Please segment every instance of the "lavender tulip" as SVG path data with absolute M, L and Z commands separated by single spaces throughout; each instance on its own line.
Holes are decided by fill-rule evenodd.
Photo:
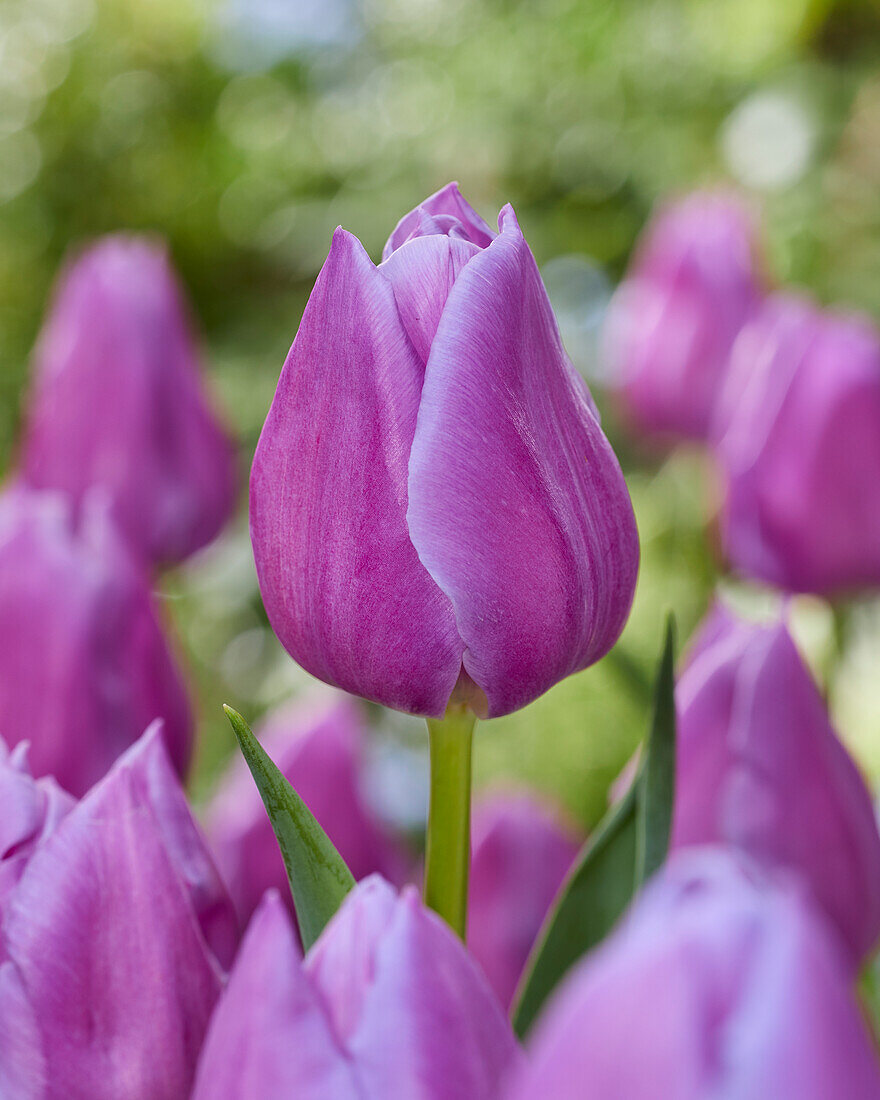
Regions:
M 537 267 L 509 205 L 501 213 L 496 236 L 450 184 L 402 220 L 386 246 L 384 263 L 375 267 L 356 238 L 339 228 L 306 309 L 259 442 L 251 478 L 251 531 L 261 589 L 272 626 L 292 656 L 318 678 L 392 707 L 428 716 L 442 717 L 457 685 L 477 711 L 496 716 L 523 706 L 561 679 L 599 659 L 613 645 L 629 613 L 639 549 L 631 505 L 616 458 L 603 434 L 590 396 L 565 355 Z
M 85 499 L 76 520 L 71 502 L 60 494 L 15 489 L 0 498 L 0 632 L 5 640 L 0 657 L 0 732 L 10 746 L 28 739 L 31 765 L 36 775 L 53 774 L 62 786 L 76 796 L 85 792 L 157 716 L 164 719 L 166 741 L 176 768 L 183 773 L 190 755 L 192 722 L 185 691 L 157 619 L 147 582 L 118 538 L 104 511 L 92 497 Z
M 518 1050 L 509 1025 L 481 975 L 451 931 L 422 905 L 411 887 L 399 897 L 377 875 L 358 884 L 301 965 L 287 912 L 275 892 L 269 894 L 253 918 L 227 988 L 213 1016 L 200 1063 L 193 1100 L 237 1100 L 250 1095 L 266 1100 L 338 1100 L 407 1097 L 416 1100 L 484 1099 L 498 1096 L 503 1078 L 518 1062 Z
M 848 968 L 825 925 L 797 890 L 771 886 L 719 851 L 709 849 L 678 857 L 649 888 L 622 929 L 574 971 L 539 1023 L 527 1068 L 510 1093 L 510 1100 L 573 1100 L 585 1097 L 633 1100 L 681 1100 L 773 1098 L 875 1100 L 880 1096 L 880 1065 L 850 988 Z
M 344 697 L 324 697 L 289 705 L 269 717 L 259 736 L 265 749 L 318 819 L 357 880 L 377 871 L 392 881 L 401 882 L 405 872 L 404 856 L 371 813 L 360 788 L 361 757 L 365 723 L 356 705 Z M 232 894 L 241 920 L 244 925 L 268 888 L 275 887 L 289 900 L 288 878 L 269 819 L 243 757 L 237 757 L 219 786 L 207 813 L 207 829 L 221 870 Z
M 624 412 L 637 430 L 655 435 L 703 440 L 709 432 L 715 401 L 726 370 L 730 349 L 739 330 L 754 312 L 760 300 L 761 288 L 756 266 L 756 232 L 749 212 L 730 194 L 698 191 L 663 209 L 646 230 L 628 274 L 610 304 L 605 333 L 606 352 Z
M 525 792 L 513 794 L 496 793 L 476 805 L 473 818 L 468 929 L 468 947 L 503 1005 L 510 1005 L 522 969 L 549 907 L 579 848 L 573 829 L 564 827 L 551 808 Z
M 144 239 L 117 236 L 105 238 L 77 258 L 64 274 L 36 350 L 35 377 L 22 453 L 23 476 L 32 487 L 63 490 L 79 502 L 90 488 L 100 485 L 111 502 L 114 519 L 148 563 L 177 563 L 213 538 L 233 510 L 235 481 L 233 446 L 207 404 L 199 374 L 199 365 L 182 296 L 164 248 Z
M 0 964 L 0 1095 L 18 1100 L 68 1100 L 72 1097 L 107 1100 L 129 1097 L 174 1100 L 187 1096 L 205 1029 L 222 984 L 222 972 L 214 945 L 228 958 L 236 928 L 233 910 L 190 815 L 156 727 L 135 745 L 37 848 L 6 905 L 0 932 L 7 962 Z
M 880 934 L 880 841 L 868 789 L 831 727 L 821 695 L 782 622 L 763 626 L 739 620 L 719 606 L 713 611 L 698 638 L 689 665 L 678 682 L 679 746 L 672 843 L 677 848 L 717 841 L 743 851 L 767 868 L 800 876 L 841 935 L 854 968 L 869 951 Z
M 772 298 L 735 345 L 728 383 L 719 409 L 717 450 L 725 483 L 722 529 L 725 552 L 736 569 L 788 590 L 827 593 L 880 584 L 880 502 L 876 472 L 880 470 L 880 338 L 868 320 L 823 312 L 805 301 L 782 295 Z

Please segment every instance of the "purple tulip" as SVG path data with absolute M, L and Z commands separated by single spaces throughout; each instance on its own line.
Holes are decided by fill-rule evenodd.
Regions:
M 519 1053 L 509 1025 L 480 973 L 452 932 L 437 916 L 424 908 L 411 886 L 399 896 L 376 875 L 358 884 L 301 965 L 296 940 L 285 908 L 273 890 L 253 918 L 225 992 L 213 1016 L 199 1067 L 193 1100 L 237 1100 L 251 1096 L 266 1100 L 337 1100 L 409 1097 L 421 1100 L 484 1100 L 498 1096 L 503 1078 L 518 1063 Z
M 854 966 L 868 953 L 880 934 L 880 842 L 869 793 L 855 765 L 833 731 L 820 693 L 783 623 L 762 626 L 742 621 L 718 606 L 703 627 L 676 691 L 679 716 L 677 778 L 672 839 L 673 847 L 719 842 L 741 850 L 766 868 L 801 877 L 840 934 Z
M 427 716 L 442 716 L 456 686 L 477 710 L 494 717 L 523 706 L 564 677 L 598 660 L 616 640 L 629 612 L 637 572 L 638 542 L 632 509 L 617 460 L 600 428 L 591 397 L 565 355 L 537 267 L 509 205 L 499 215 L 500 234 L 493 235 L 451 184 L 403 219 L 387 244 L 385 262 L 375 268 L 357 238 L 339 228 L 306 309 L 259 442 L 251 478 L 251 531 L 262 594 L 272 626 L 291 655 L 318 678 L 389 706 Z
M 75 521 L 72 503 L 61 494 L 13 489 L 0 498 L 0 635 L 5 639 L 0 656 L 0 731 L 10 746 L 27 739 L 31 744 L 29 759 L 35 775 L 53 774 L 63 787 L 78 796 L 103 775 L 115 760 L 157 716 L 165 720 L 165 739 L 177 770 L 185 771 L 191 750 L 192 719 L 184 688 L 156 616 L 147 581 L 130 558 L 105 513 L 92 498 L 85 499 Z
M 770 299 L 756 321 L 743 332 L 734 349 L 729 380 L 719 410 L 717 451 L 726 485 L 722 529 L 725 552 L 736 569 L 787 590 L 826 593 L 880 584 L 880 340 L 868 320 L 822 311 L 804 300 L 780 295 Z
M 493 795 L 475 806 L 472 828 L 472 854 L 468 922 L 468 946 L 504 1007 L 509 1006 L 526 959 L 553 899 L 580 846 L 572 830 L 564 827 L 552 809 L 531 795 L 524 793 Z
M 718 849 L 679 855 L 647 890 L 622 929 L 571 974 L 539 1023 L 526 1069 L 510 1094 L 510 1100 L 579 1100 L 583 1097 L 634 1100 L 700 1100 L 709 1097 L 749 1100 L 764 1098 L 875 1100 L 880 1096 L 880 1065 L 849 985 L 850 973 L 823 921 L 797 891 L 765 883 Z
M 112 506 L 113 516 L 139 554 L 149 563 L 164 564 L 180 561 L 212 539 L 233 511 L 235 487 L 234 451 L 230 440 L 215 418 L 203 393 L 198 356 L 189 327 L 187 311 L 165 249 L 145 239 L 114 236 L 100 241 L 76 259 L 64 273 L 35 354 L 35 379 L 22 453 L 23 477 L 33 487 L 63 490 L 79 502 L 90 487 L 101 486 Z
M 662 209 L 646 230 L 628 274 L 610 304 L 605 335 L 607 355 L 624 412 L 636 430 L 656 435 L 701 440 L 708 436 L 715 401 L 726 370 L 730 349 L 739 330 L 757 308 L 762 284 L 756 269 L 756 230 L 749 212 L 730 194 L 699 191 Z
M 360 788 L 361 755 L 365 724 L 357 705 L 344 697 L 323 697 L 285 707 L 267 719 L 259 735 L 265 750 L 311 809 L 357 880 L 377 871 L 394 882 L 401 882 L 406 871 L 403 855 L 369 810 Z M 243 757 L 237 757 L 219 786 L 207 813 L 207 829 L 220 867 L 244 925 L 268 888 L 275 886 L 286 899 L 290 898 L 287 875 L 268 816 Z
M 208 1018 L 221 990 L 223 973 L 214 946 L 228 959 L 236 933 L 235 917 L 154 726 L 114 767 L 35 850 L 6 905 L 0 932 L 7 962 L 0 964 L 0 1095 L 18 1100 L 118 1100 L 123 1097 L 177 1100 L 188 1095 Z

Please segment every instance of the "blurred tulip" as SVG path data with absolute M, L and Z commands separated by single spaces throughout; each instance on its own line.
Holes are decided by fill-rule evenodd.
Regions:
M 610 304 L 604 333 L 609 367 L 625 413 L 636 430 L 657 435 L 702 440 L 709 432 L 715 400 L 726 370 L 730 349 L 738 332 L 757 307 L 761 294 L 761 281 L 756 266 L 756 230 L 749 212 L 730 194 L 698 191 L 662 209 L 646 230 L 629 271 Z
M 538 1025 L 525 1071 L 510 1093 L 511 1100 L 580 1100 L 585 1097 L 619 1100 L 680 1100 L 781 1098 L 803 1100 L 876 1100 L 880 1094 L 880 1065 L 849 984 L 850 973 L 823 921 L 796 890 L 768 885 L 719 849 L 677 855 L 646 891 L 621 930 L 571 974 Z
M 147 581 L 133 563 L 104 512 L 92 498 L 85 501 L 75 522 L 71 502 L 60 494 L 13 489 L 0 498 L 0 635 L 5 639 L 0 656 L 0 733 L 10 746 L 28 739 L 30 764 L 35 775 L 51 774 L 73 795 L 83 794 L 155 718 L 164 718 L 165 738 L 175 767 L 182 773 L 186 768 L 191 750 L 192 719 L 184 688 L 156 616 Z
M 404 856 L 371 813 L 360 788 L 361 755 L 365 724 L 357 705 L 343 697 L 326 697 L 292 704 L 274 713 L 264 724 L 259 736 L 265 750 L 311 809 L 357 880 L 377 871 L 393 882 L 402 882 L 405 872 Z M 290 897 L 287 875 L 270 821 L 243 757 L 238 755 L 218 787 L 206 817 L 208 834 L 241 920 L 244 925 L 269 887 L 276 887 L 287 901 Z
M 632 509 L 619 465 L 599 425 L 592 399 L 564 353 L 538 269 L 509 205 L 499 215 L 500 234 L 494 235 L 450 184 L 400 221 L 377 269 L 355 237 L 339 228 L 303 316 L 257 448 L 251 479 L 251 531 L 262 594 L 272 626 L 294 659 L 322 680 L 398 709 L 442 717 L 455 688 L 480 712 L 494 717 L 522 707 L 564 677 L 598 660 L 615 643 L 629 612 L 637 572 L 638 542 Z
M 761 626 L 738 619 L 717 606 L 701 631 L 676 691 L 679 717 L 677 777 L 672 840 L 673 848 L 719 841 L 742 850 L 766 868 L 801 876 L 841 935 L 854 967 L 870 950 L 880 934 L 880 840 L 869 793 L 857 769 L 833 731 L 820 693 L 783 623 Z
M 551 903 L 580 846 L 572 830 L 564 828 L 555 812 L 535 797 L 525 793 L 508 794 L 498 793 L 475 805 L 472 827 L 472 854 L 468 922 L 468 946 L 504 1007 L 509 1005 L 526 960 Z
M 880 585 L 880 338 L 868 320 L 823 312 L 804 300 L 780 295 L 770 299 L 756 321 L 743 332 L 734 349 L 729 379 L 719 408 L 717 451 L 726 487 L 721 526 L 725 552 L 736 569 L 787 590 L 822 593 Z
M 87 490 L 100 485 L 111 503 L 114 518 L 139 554 L 150 564 L 177 563 L 212 539 L 232 513 L 235 485 L 233 444 L 215 419 L 203 393 L 198 355 L 190 332 L 186 308 L 165 249 L 149 240 L 119 235 L 103 239 L 78 257 L 64 272 L 35 353 L 35 378 L 23 443 L 22 466 L 24 479 L 33 487 L 63 490 L 79 502 Z
M 213 1016 L 200 1063 L 193 1100 L 239 1100 L 251 1096 L 266 1100 L 350 1100 L 384 1100 L 392 1096 L 424 1100 L 485 1100 L 499 1095 L 502 1078 L 518 1061 L 518 1050 L 510 1026 L 479 972 L 456 937 L 437 916 L 424 908 L 412 887 L 399 896 L 376 875 L 356 886 L 301 965 L 290 920 L 276 893 L 270 893 L 253 918 L 225 992 Z
M 112 769 L 37 848 L 6 905 L 0 930 L 7 961 L 0 965 L 0 1095 L 18 1100 L 119 1100 L 123 1097 L 177 1100 L 188 1095 L 208 1018 L 221 989 L 223 973 L 212 944 L 228 957 L 236 934 L 235 917 L 154 726 Z

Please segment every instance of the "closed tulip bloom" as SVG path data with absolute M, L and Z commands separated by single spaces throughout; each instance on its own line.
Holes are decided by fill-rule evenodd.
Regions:
M 839 933 L 854 969 L 869 952 L 880 934 L 880 842 L 869 792 L 858 770 L 833 731 L 820 693 L 783 623 L 759 625 L 739 619 L 717 606 L 702 629 L 677 687 L 678 755 L 672 842 L 674 848 L 717 842 L 739 849 L 767 869 L 800 877 Z
M 880 583 L 880 337 L 867 319 L 823 311 L 804 300 L 782 295 L 772 298 L 735 346 L 729 379 L 719 411 L 717 451 L 725 487 L 722 521 L 723 544 L 728 559 L 737 570 L 787 590 L 828 594 Z
M 499 1095 L 504 1076 L 518 1063 L 519 1051 L 506 1018 L 462 944 L 437 916 L 424 908 L 412 887 L 399 896 L 377 875 L 359 883 L 301 964 L 288 913 L 275 892 L 270 893 L 253 918 L 225 992 L 213 1016 L 201 1059 L 193 1100 L 239 1100 L 251 1096 L 266 1100 L 351 1100 L 385 1100 L 390 1096 L 419 1100 L 485 1100 Z
M 155 726 L 135 745 L 37 848 L 7 903 L 0 931 L 7 961 L 0 965 L 0 1095 L 18 1100 L 119 1100 L 123 1097 L 177 1100 L 188 1095 L 207 1022 L 222 987 L 223 971 L 211 943 L 227 944 L 235 928 L 234 915 L 169 762 Z
M 163 718 L 166 743 L 178 772 L 185 771 L 191 751 L 192 719 L 184 687 L 157 618 L 148 583 L 122 543 L 104 511 L 93 497 L 85 501 L 76 519 L 70 501 L 61 495 L 14 489 L 0 498 L 0 632 L 5 640 L 0 655 L 0 732 L 10 746 L 28 739 L 30 765 L 35 775 L 52 774 L 69 793 L 82 795 L 155 718 Z
M 251 478 L 251 533 L 262 594 L 272 626 L 291 655 L 318 678 L 391 707 L 427 716 L 442 717 L 456 685 L 477 711 L 494 717 L 523 706 L 564 677 L 599 659 L 615 643 L 629 612 L 637 572 L 638 542 L 630 501 L 616 458 L 601 430 L 591 398 L 565 354 L 537 267 L 510 207 L 502 211 L 496 236 L 469 207 L 451 184 L 401 221 L 376 268 L 354 236 L 338 229 L 284 367 L 256 453 Z
M 344 696 L 322 696 L 285 706 L 270 716 L 258 733 L 263 747 L 315 815 L 357 880 L 375 872 L 400 883 L 406 873 L 404 856 L 371 811 L 361 790 L 362 750 L 366 724 L 357 706 Z M 206 814 L 207 829 L 219 866 L 235 902 L 242 924 L 246 924 L 267 889 L 275 886 L 286 900 L 290 899 L 287 875 L 270 820 L 244 759 L 238 755 L 222 780 Z
M 509 1006 L 526 960 L 553 899 L 580 848 L 573 829 L 564 825 L 552 809 L 530 793 L 498 793 L 476 804 L 473 818 L 467 938 L 469 949 L 482 968 L 503 1006 Z
M 183 299 L 165 249 L 149 240 L 119 235 L 103 239 L 79 256 L 64 272 L 35 353 L 34 382 L 25 429 L 22 456 L 23 476 L 32 487 L 63 490 L 79 502 L 90 488 L 100 486 L 112 504 L 113 516 L 138 553 L 150 564 L 177 563 L 212 539 L 232 513 L 235 486 L 233 445 L 211 409 L 203 389 L 200 364 Z
M 709 434 L 715 401 L 725 375 L 731 346 L 744 323 L 752 316 L 761 298 L 761 282 L 756 266 L 756 234 L 751 215 L 734 196 L 718 192 L 696 192 L 662 209 L 645 231 L 629 271 L 611 303 L 605 329 L 606 355 L 623 411 L 636 430 L 655 435 L 700 440 Z
M 880 1064 L 850 986 L 850 972 L 826 926 L 797 890 L 763 882 L 719 849 L 678 855 L 649 887 L 620 931 L 573 971 L 539 1022 L 525 1072 L 509 1094 L 511 1100 L 678 1100 L 784 1098 L 803 1100 L 876 1100 L 880 1094 Z

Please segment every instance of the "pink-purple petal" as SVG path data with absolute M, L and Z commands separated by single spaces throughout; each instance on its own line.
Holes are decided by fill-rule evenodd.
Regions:
M 437 233 L 460 237 L 482 248 L 487 247 L 495 237 L 494 231 L 473 209 L 462 196 L 456 182 L 451 182 L 427 198 L 400 220 L 385 244 L 381 259 L 386 260 L 405 243 L 419 237 Z

